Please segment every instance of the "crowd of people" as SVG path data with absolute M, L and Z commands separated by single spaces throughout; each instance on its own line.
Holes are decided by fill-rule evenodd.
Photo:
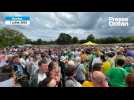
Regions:
M 113 48 L 113 47 L 109 48 L 92 47 L 62 48 L 55 48 L 57 47 L 51 48 L 31 47 L 27 47 L 19 48 L 11 47 L 13 48 L 8 48 L 0 49 L 0 87 L 134 87 L 134 57 L 132 56 L 127 54 L 128 49 L 124 47 Z

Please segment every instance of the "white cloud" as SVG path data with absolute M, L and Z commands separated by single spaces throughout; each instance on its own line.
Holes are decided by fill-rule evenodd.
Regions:
M 24 15 L 27 16 L 31 16 L 31 24 L 28 26 L 8 26 L 8 27 L 22 31 L 28 38 L 35 39 L 41 38 L 47 40 L 53 40 L 57 38 L 59 34 L 59 33 L 64 32 L 70 34 L 70 35 L 79 37 L 81 39 L 85 39 L 88 34 L 86 33 L 92 33 L 97 37 L 101 37 L 115 35 L 119 35 L 123 36 L 131 34 L 133 34 L 134 30 L 134 13 L 132 12 L 0 12 L 0 22 L 4 17 L 5 16 L 20 16 Z M 109 16 L 118 17 L 116 16 L 123 17 L 128 17 L 129 19 L 129 27 L 127 28 L 119 28 L 115 27 L 111 28 L 108 26 L 108 18 Z M 0 24 L 0 27 L 7 26 L 5 25 L 4 25 Z

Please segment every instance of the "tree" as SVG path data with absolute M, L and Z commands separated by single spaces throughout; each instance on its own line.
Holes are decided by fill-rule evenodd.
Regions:
M 73 37 L 72 39 L 72 43 L 78 43 L 79 41 L 77 37 Z
M 31 39 L 26 39 L 26 42 L 24 43 L 28 44 L 32 44 L 32 43 Z
M 5 47 L 15 45 L 19 45 L 24 44 L 27 38 L 23 35 L 24 34 L 18 31 L 19 30 L 15 30 L 8 28 L 4 28 L 0 29 L 0 47 Z
M 35 42 L 39 45 L 41 45 L 43 43 L 42 39 L 39 39 Z
M 60 34 L 58 38 L 57 37 L 56 43 L 61 44 L 70 44 L 72 42 L 72 38 L 69 34 L 61 33 Z
M 95 38 L 93 34 L 91 34 L 87 36 L 87 41 L 91 41 L 94 42 L 95 40 Z
M 134 36 L 128 36 L 127 38 L 126 36 L 127 43 L 134 42 Z
M 80 43 L 84 43 L 88 41 L 83 39 L 78 42 Z

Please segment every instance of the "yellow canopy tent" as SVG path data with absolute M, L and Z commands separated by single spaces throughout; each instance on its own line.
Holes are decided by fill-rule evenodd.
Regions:
M 83 45 L 88 45 L 86 46 L 91 45 L 97 45 L 97 44 L 90 41 L 87 42 L 82 44 Z

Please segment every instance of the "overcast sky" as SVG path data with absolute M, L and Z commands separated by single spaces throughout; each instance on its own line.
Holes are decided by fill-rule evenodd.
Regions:
M 64 32 L 71 35 L 72 36 L 76 36 L 80 39 L 85 39 L 90 33 L 94 34 L 94 36 L 98 38 L 102 37 L 113 36 L 125 36 L 134 34 L 134 12 L 0 12 L 0 27 L 6 27 L 4 26 L 14 29 L 16 29 L 22 32 L 29 38 L 33 40 L 35 40 L 41 38 L 44 40 L 55 40 L 59 35 L 59 33 Z M 29 16 L 31 17 L 30 22 L 31 20 L 31 24 L 28 26 L 9 26 L 2 24 L 2 20 L 3 21 L 5 16 Z M 129 26 L 127 27 L 110 27 L 108 24 L 108 17 L 127 17 L 129 21 Z

